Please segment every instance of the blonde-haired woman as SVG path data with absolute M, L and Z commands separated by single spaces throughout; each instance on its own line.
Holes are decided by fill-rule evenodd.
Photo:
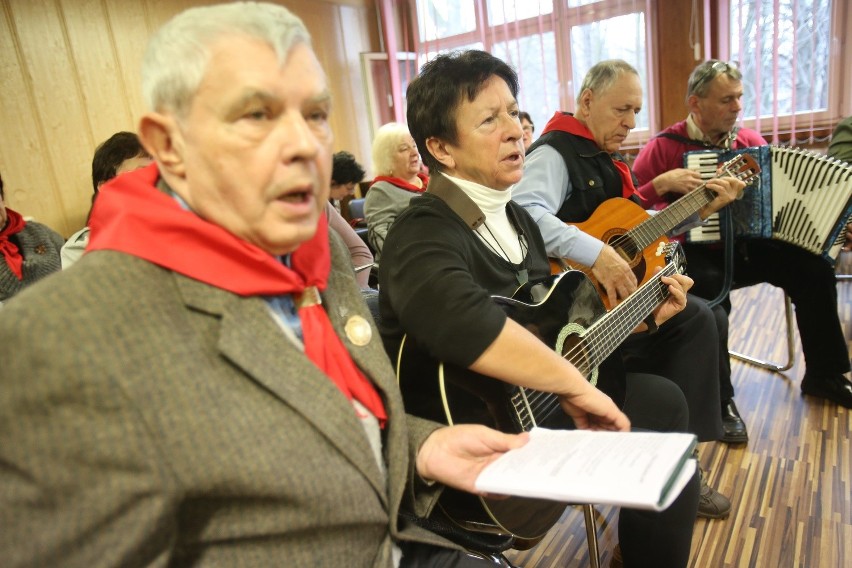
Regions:
M 416 145 L 406 124 L 393 122 L 383 125 L 377 132 L 372 144 L 372 162 L 375 178 L 367 193 L 364 206 L 364 213 L 368 226 L 368 238 L 378 260 L 388 230 L 399 213 L 405 208 L 412 197 L 426 190 L 428 177 L 421 172 L 421 159 Z

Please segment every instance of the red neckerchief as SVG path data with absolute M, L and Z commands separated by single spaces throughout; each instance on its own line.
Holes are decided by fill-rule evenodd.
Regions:
M 291 269 L 281 263 L 275 256 L 186 210 L 174 198 L 155 188 L 159 175 L 156 163 L 145 168 L 119 176 L 103 186 L 95 203 L 90 222 L 91 233 L 87 250 L 113 250 L 127 253 L 186 276 L 242 296 L 300 294 L 311 288 L 325 290 L 331 265 L 326 217 L 321 214 L 315 236 L 290 255 Z M 383 427 L 387 417 L 382 401 L 375 388 L 355 365 L 333 328 L 321 303 L 299 307 L 306 353 L 312 362 L 327 375 L 350 400 L 354 397 L 372 413 Z
M 0 253 L 12 272 L 19 280 L 23 279 L 22 269 L 23 259 L 18 246 L 11 242 L 10 237 L 24 229 L 26 222 L 20 214 L 10 209 L 6 208 L 7 218 L 7 222 L 4 228 L 0 232 Z
M 422 193 L 426 191 L 429 177 L 422 173 L 418 173 L 417 176 L 422 182 L 421 187 L 418 187 L 398 177 L 380 176 L 375 177 L 371 185 L 380 181 L 384 181 L 406 190 L 417 193 Z
M 568 113 L 556 112 L 553 117 L 549 120 L 542 132 L 542 135 L 550 131 L 556 130 L 566 132 L 595 142 L 594 136 L 589 129 L 572 115 Z M 623 161 L 613 158 L 611 154 L 610 156 L 622 179 L 622 194 L 624 198 L 628 198 L 636 192 L 635 187 L 629 167 Z

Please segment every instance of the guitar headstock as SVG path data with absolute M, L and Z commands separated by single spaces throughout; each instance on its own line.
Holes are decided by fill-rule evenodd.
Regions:
M 754 157 L 747 153 L 743 153 L 725 162 L 720 166 L 720 170 L 717 176 L 721 176 L 725 175 L 734 177 L 748 184 L 762 171 Z
M 686 272 L 686 257 L 685 252 L 679 242 L 673 241 L 662 244 L 664 247 L 663 253 L 667 267 L 671 267 L 674 272 L 682 274 Z

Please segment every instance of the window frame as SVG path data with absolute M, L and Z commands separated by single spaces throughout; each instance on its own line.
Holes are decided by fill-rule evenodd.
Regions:
M 642 111 L 648 113 L 648 128 L 633 129 L 621 148 L 627 150 L 639 147 L 655 134 L 658 102 L 654 86 L 658 78 L 655 54 L 655 38 L 652 32 L 652 23 L 655 19 L 656 2 L 652 0 L 600 0 L 576 7 L 570 7 L 567 0 L 553 0 L 553 18 L 549 15 L 536 16 L 502 23 L 494 26 L 489 26 L 486 0 L 479 5 L 473 0 L 475 9 L 475 30 L 433 40 L 421 41 L 418 17 L 412 20 L 414 41 L 418 52 L 431 53 L 459 48 L 479 43 L 485 51 L 492 52 L 494 44 L 521 37 L 553 32 L 556 49 L 556 67 L 559 88 L 558 97 L 560 107 L 551 111 L 574 112 L 577 86 L 573 85 L 573 67 L 570 40 L 571 28 L 626 15 L 644 13 L 644 50 L 645 66 L 648 76 L 644 78 L 644 105 Z M 409 0 L 412 14 L 418 14 L 417 0 Z M 537 125 L 536 131 L 540 132 L 544 125 Z
M 820 136 L 830 135 L 833 128 L 838 122 L 852 113 L 852 102 L 849 95 L 852 90 L 852 42 L 844 40 L 843 33 L 852 28 L 852 10 L 845 0 L 832 0 L 829 62 L 827 71 L 829 81 L 828 98 L 825 110 L 819 111 L 796 111 L 776 116 L 765 114 L 758 117 L 741 117 L 740 122 L 742 126 L 759 132 L 772 143 L 793 143 L 797 140 L 808 140 L 816 134 Z M 717 46 L 718 59 L 727 60 L 731 59 L 730 19 L 731 0 L 719 0 L 710 16 L 715 19 L 717 32 L 714 39 Z

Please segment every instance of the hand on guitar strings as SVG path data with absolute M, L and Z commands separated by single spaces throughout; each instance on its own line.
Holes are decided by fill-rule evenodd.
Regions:
M 626 260 L 612 247 L 608 245 L 604 245 L 591 269 L 594 276 L 606 291 L 610 305 L 615 306 L 618 302 L 631 294 L 637 287 L 637 279 Z
M 746 185 L 742 180 L 729 176 L 710 179 L 706 183 L 706 187 L 715 193 L 716 197 L 708 204 L 699 211 L 700 218 L 705 219 L 714 213 L 738 198 L 742 192 Z
M 626 415 L 621 412 L 607 395 L 590 384 L 586 383 L 587 387 L 574 394 L 559 396 L 560 404 L 564 412 L 570 416 L 578 429 L 602 431 L 630 431 L 630 422 Z
M 460 490 L 479 494 L 475 488 L 475 480 L 485 467 L 511 449 L 520 447 L 527 443 L 530 435 L 526 432 L 519 434 L 508 434 L 482 425 L 464 424 L 440 428 L 434 431 L 424 442 L 417 453 L 415 466 L 418 474 L 426 481 L 436 481 Z
M 683 274 L 675 274 L 672 276 L 665 276 L 661 277 L 660 281 L 668 286 L 669 295 L 663 303 L 653 312 L 655 321 L 658 326 L 662 324 L 685 308 L 687 303 L 687 291 L 693 286 L 694 282 L 691 278 Z M 657 273 L 662 269 L 657 268 Z

